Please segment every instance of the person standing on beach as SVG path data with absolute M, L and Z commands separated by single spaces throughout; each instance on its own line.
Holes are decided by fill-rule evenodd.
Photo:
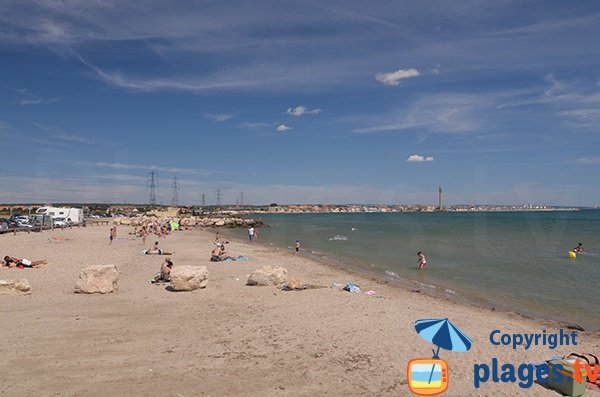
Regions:
M 252 242 L 254 238 L 255 234 L 255 230 L 253 226 L 252 226 L 248 229 L 248 233 L 249 241 Z
M 425 268 L 427 263 L 426 260 L 425 256 L 422 252 L 418 252 L 418 265 L 419 269 L 423 269 Z
M 140 232 L 142 239 L 142 245 L 145 245 L 146 241 L 146 236 L 147 238 L 148 232 L 145 224 L 141 229 L 141 232 Z
M 114 226 L 110 229 L 109 244 L 110 245 L 112 245 L 113 240 L 115 240 L 117 236 L 117 228 L 118 227 Z
M 299 240 L 296 240 L 295 245 L 295 255 L 297 256 L 299 254 L 300 244 Z

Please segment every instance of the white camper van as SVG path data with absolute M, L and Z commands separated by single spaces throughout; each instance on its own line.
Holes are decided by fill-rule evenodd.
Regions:
M 54 207 L 42 207 L 36 210 L 36 214 L 41 214 L 50 216 L 52 219 L 57 218 L 62 218 L 66 219 L 69 223 L 73 225 L 77 225 L 83 223 L 83 209 L 76 208 Z

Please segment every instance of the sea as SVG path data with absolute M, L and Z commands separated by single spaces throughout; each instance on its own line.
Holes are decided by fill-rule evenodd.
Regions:
M 259 216 L 269 227 L 259 228 L 259 243 L 274 245 L 293 252 L 296 239 L 300 241 L 303 255 L 308 255 L 320 260 L 431 294 L 507 311 L 513 311 L 529 316 L 578 324 L 588 330 L 600 330 L 600 210 L 581 210 L 577 211 L 461 212 L 361 213 L 267 214 Z M 574 260 L 567 254 L 581 241 L 586 251 Z M 427 268 L 420 271 L 417 266 L 417 254 L 421 250 L 427 257 Z M 238 230 L 235 234 L 243 238 L 245 230 Z M 331 280 L 337 282 L 350 280 Z

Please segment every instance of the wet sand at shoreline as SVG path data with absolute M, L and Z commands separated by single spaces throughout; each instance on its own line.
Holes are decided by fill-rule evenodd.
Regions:
M 467 353 L 439 352 L 450 368 L 450 387 L 446 396 L 559 396 L 538 385 L 522 390 L 517 384 L 487 383 L 477 390 L 473 385 L 473 364 L 490 364 L 493 356 L 501 363 L 532 363 L 573 352 L 600 352 L 599 333 L 579 333 L 577 346 L 560 346 L 552 351 L 546 346 L 535 346 L 526 351 L 490 344 L 489 332 L 498 329 L 505 333 L 557 333 L 557 328 L 550 323 L 426 296 L 334 268 L 274 247 L 235 240 L 228 246 L 229 255 L 250 257 L 249 261 L 212 263 L 208 260 L 215 234 L 195 230 L 177 232 L 160 242 L 161 248 L 177 252 L 171 257 L 176 265 L 206 265 L 209 270 L 208 288 L 199 291 L 174 293 L 159 285 L 148 284 L 165 257 L 140 254 L 155 241 L 149 238 L 143 247 L 140 240 L 119 239 L 108 246 L 108 226 L 0 236 L 0 254 L 46 260 L 51 264 L 43 269 L 0 269 L 0 279 L 28 278 L 33 295 L 23 297 L 1 296 L 1 332 L 0 396 L 98 395 L 219 396 L 232 395 L 275 396 L 292 395 L 411 396 L 406 383 L 406 365 L 411 358 L 430 357 L 433 346 L 415 333 L 414 320 L 425 318 L 448 318 L 473 340 L 473 348 Z M 96 264 L 116 264 L 120 273 L 119 292 L 107 295 L 77 295 L 72 292 L 81 268 Z M 272 287 L 245 287 L 246 275 L 265 264 L 287 267 L 289 277 L 324 288 L 285 292 Z M 376 290 L 377 296 L 350 293 L 329 288 L 333 282 L 341 283 L 356 282 L 363 291 Z M 123 238 L 133 228 L 119 227 L 119 238 Z M 51 236 L 64 238 L 50 241 Z

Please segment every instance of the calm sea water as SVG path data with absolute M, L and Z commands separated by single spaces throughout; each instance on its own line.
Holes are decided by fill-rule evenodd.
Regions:
M 268 214 L 261 217 L 271 228 L 260 228 L 260 240 L 292 250 L 295 240 L 300 240 L 304 251 L 323 257 L 340 260 L 348 266 L 358 267 L 387 279 L 415 283 L 428 292 L 453 296 L 486 305 L 542 317 L 574 322 L 588 329 L 600 329 L 600 210 L 584 210 L 571 212 L 435 213 L 298 214 Z M 587 251 L 574 260 L 568 258 L 568 252 L 581 241 Z M 427 255 L 428 264 L 425 271 L 418 271 L 417 265 L 417 251 L 422 251 Z

